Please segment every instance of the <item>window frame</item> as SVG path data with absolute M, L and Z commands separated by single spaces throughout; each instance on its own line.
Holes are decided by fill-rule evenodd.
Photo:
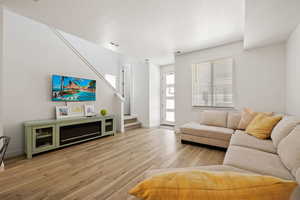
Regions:
M 221 109 L 228 110 L 226 109 L 232 110 L 236 108 L 236 99 L 235 75 L 235 61 L 234 57 L 224 57 L 215 59 L 207 60 L 201 60 L 203 61 L 193 63 L 191 67 L 192 71 L 192 107 L 195 108 L 215 109 Z M 193 72 L 194 74 L 193 67 L 195 65 L 205 63 L 209 63 L 211 68 L 210 71 L 211 71 L 210 78 L 211 83 L 210 87 L 212 88 L 212 100 L 210 101 L 214 102 L 214 91 L 213 87 L 214 79 L 213 81 L 214 71 L 213 66 L 215 62 L 223 60 L 231 59 L 232 61 L 232 106 L 217 106 L 211 105 L 213 106 L 208 106 L 202 105 L 204 106 L 198 105 L 193 105 L 194 85 Z

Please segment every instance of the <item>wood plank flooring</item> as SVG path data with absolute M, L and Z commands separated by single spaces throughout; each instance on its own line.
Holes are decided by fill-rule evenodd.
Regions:
M 5 171 L 0 173 L 0 200 L 58 200 L 62 199 L 67 200 L 127 200 L 135 198 L 127 194 L 128 190 L 141 180 L 145 171 L 150 169 L 187 167 L 217 164 L 221 164 L 225 155 L 224 151 L 209 148 L 196 145 L 186 144 L 181 144 L 174 131 L 165 129 L 137 129 L 125 133 L 88 142 L 36 156 L 31 160 L 23 159 L 15 159 L 8 162 Z

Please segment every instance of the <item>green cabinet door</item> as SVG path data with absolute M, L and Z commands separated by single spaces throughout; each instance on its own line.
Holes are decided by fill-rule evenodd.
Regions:
M 115 119 L 113 118 L 105 118 L 102 122 L 102 135 L 113 135 L 116 131 L 116 126 Z
M 32 130 L 32 149 L 33 153 L 38 153 L 49 150 L 54 149 L 56 146 L 56 142 L 55 138 L 56 134 L 55 125 L 45 125 L 47 126 L 43 126 L 33 127 Z

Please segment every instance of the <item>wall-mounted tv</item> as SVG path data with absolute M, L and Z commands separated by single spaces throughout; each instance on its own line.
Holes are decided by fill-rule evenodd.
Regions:
M 52 101 L 95 101 L 96 99 L 96 80 L 92 80 L 80 78 L 64 76 L 57 75 L 53 75 L 52 78 Z

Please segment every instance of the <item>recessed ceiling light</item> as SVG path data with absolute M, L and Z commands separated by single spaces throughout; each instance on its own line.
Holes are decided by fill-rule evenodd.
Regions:
M 111 45 L 116 47 L 120 47 L 118 46 L 120 45 L 114 42 L 110 42 Z

